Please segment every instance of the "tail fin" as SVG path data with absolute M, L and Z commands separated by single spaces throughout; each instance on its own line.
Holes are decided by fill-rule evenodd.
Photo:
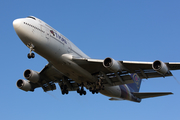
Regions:
M 134 83 L 128 84 L 126 85 L 133 90 L 131 91 L 133 92 L 139 92 L 140 87 L 142 79 L 135 73 L 132 73 L 131 76 L 132 80 L 133 78 Z

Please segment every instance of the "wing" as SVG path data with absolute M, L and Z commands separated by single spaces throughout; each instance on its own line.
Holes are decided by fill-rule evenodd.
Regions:
M 76 91 L 78 88 L 78 84 L 74 81 L 66 77 L 52 65 L 50 64 L 49 64 L 45 66 L 39 74 L 40 78 L 39 82 L 35 83 L 30 82 L 33 87 L 33 91 L 35 88 L 42 87 L 45 92 L 48 91 L 56 89 L 55 84 L 56 83 L 58 83 L 61 88 L 63 84 L 66 84 L 67 86 L 67 90 L 70 91 Z M 61 89 L 62 91 L 62 88 Z
M 97 77 L 105 79 L 105 84 L 116 85 L 120 85 L 124 84 L 133 83 L 133 81 L 131 77 L 130 78 L 130 73 L 137 73 L 140 78 L 143 79 L 153 78 L 160 77 L 172 76 L 172 73 L 170 72 L 166 73 L 168 74 L 163 75 L 153 69 L 152 66 L 153 62 L 147 62 L 129 61 L 116 61 L 121 64 L 124 68 L 121 72 L 113 72 L 103 66 L 103 61 L 105 60 L 95 59 L 84 59 L 86 58 L 76 59 L 74 57 L 73 61 L 77 63 L 80 66 L 88 71 L 93 75 L 96 75 Z M 169 70 L 176 70 L 180 69 L 180 63 L 176 62 L 177 63 L 172 63 L 165 63 L 167 66 Z

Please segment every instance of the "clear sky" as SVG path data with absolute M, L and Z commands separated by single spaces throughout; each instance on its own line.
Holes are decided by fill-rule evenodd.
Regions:
M 27 55 L 29 50 L 21 41 L 16 34 L 13 28 L 12 23 L 14 19 L 26 17 L 30 15 L 36 16 L 46 22 L 68 38 L 90 57 L 94 58 L 103 59 L 107 57 L 111 57 L 117 60 L 148 61 L 151 62 L 158 59 L 167 62 L 176 62 L 180 61 L 180 0 L 103 0 L 92 0 L 88 1 L 82 0 L 45 0 L 41 1 L 37 0 L 33 0 L 29 1 L 21 0 L 12 1 L 8 0 L 1 0 L 0 5 L 0 41 L 1 46 L 0 48 L 1 54 L 0 61 L 0 73 L 1 77 L 0 82 L 0 120 L 7 120 L 65 120 L 77 119 L 80 120 L 88 120 L 101 119 L 106 120 L 121 119 L 125 120 L 129 119 L 148 120 L 180 120 L 180 86 L 176 80 L 172 77 L 143 80 L 141 87 L 140 92 L 173 92 L 174 95 L 145 99 L 140 103 L 136 103 L 128 101 L 108 101 L 109 98 L 100 94 L 94 96 L 88 91 L 86 96 L 81 96 L 75 92 L 71 92 L 67 95 L 62 96 L 58 85 L 56 90 L 52 92 L 44 93 L 41 88 L 35 90 L 35 92 L 24 92 L 16 87 L 16 80 L 23 78 L 23 72 L 28 69 L 39 71 L 48 63 L 45 59 L 36 54 L 35 59 L 28 60 Z M 180 81 L 180 71 L 172 71 L 175 77 Z

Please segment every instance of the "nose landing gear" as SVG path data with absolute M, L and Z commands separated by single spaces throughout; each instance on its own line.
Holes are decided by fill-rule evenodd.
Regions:
M 30 51 L 27 56 L 29 59 L 36 57 L 35 56 L 35 54 L 31 52 L 34 51 L 34 47 L 36 47 L 32 44 L 30 43 L 26 45 L 30 48 Z

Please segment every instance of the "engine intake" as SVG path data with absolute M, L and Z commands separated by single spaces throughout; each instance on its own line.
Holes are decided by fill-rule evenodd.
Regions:
M 30 82 L 28 80 L 24 80 L 20 79 L 16 82 L 16 85 L 18 88 L 27 92 L 27 91 L 31 91 L 31 87 L 32 89 Z
M 40 79 L 39 74 L 38 72 L 28 69 L 26 71 L 25 69 L 24 76 L 25 78 L 30 81 L 34 83 L 37 83 L 39 80 Z
M 115 72 L 122 71 L 122 65 L 117 61 L 109 57 L 107 58 L 105 58 L 103 62 L 103 66 L 108 69 L 112 72 Z
M 166 64 L 163 62 L 159 60 L 157 60 L 153 62 L 152 67 L 153 69 L 161 74 L 165 75 L 166 74 L 170 71 L 169 70 Z

